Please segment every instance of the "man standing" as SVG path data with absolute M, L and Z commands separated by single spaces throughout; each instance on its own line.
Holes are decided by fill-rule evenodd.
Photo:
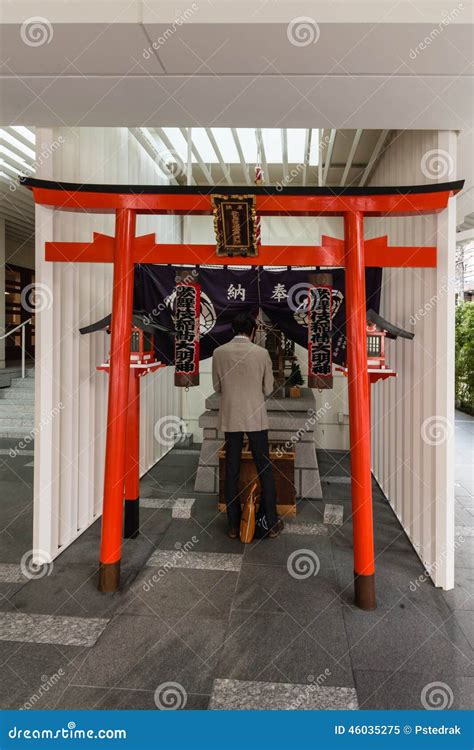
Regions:
M 276 511 L 276 491 L 269 454 L 268 423 L 265 400 L 273 391 L 274 382 L 271 359 L 267 350 L 253 343 L 256 327 L 255 319 L 249 314 L 239 313 L 233 321 L 234 338 L 214 351 L 212 369 L 214 390 L 221 393 L 218 429 L 224 431 L 226 440 L 225 475 L 225 495 L 229 526 L 229 538 L 238 538 L 241 512 L 239 497 L 239 486 L 240 464 L 244 433 L 248 436 L 250 448 L 257 470 L 261 487 L 260 512 L 266 514 L 270 538 L 277 537 L 283 527 L 282 521 L 278 519 Z

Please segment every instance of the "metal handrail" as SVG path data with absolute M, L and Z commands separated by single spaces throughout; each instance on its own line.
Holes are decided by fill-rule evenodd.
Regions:
M 25 321 L 24 321 L 11 330 L 4 334 L 5 335 L 0 336 L 0 340 L 3 340 L 14 333 L 21 328 L 21 339 L 22 361 L 22 374 L 21 376 L 23 380 L 25 376 L 25 328 L 27 324 L 31 323 L 33 317 L 31 317 Z

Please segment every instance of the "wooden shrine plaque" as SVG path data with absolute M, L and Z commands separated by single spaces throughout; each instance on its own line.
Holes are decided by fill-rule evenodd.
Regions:
M 279 516 L 296 516 L 296 492 L 294 482 L 294 462 L 295 456 L 294 451 L 288 452 L 278 451 L 279 444 L 270 444 L 270 459 L 274 469 L 273 473 L 276 487 L 277 505 L 277 512 Z M 249 446 L 245 444 L 241 455 L 240 478 L 239 485 L 241 506 L 243 506 L 246 495 L 256 480 L 258 484 L 258 475 Z M 219 451 L 219 500 L 218 509 L 222 512 L 226 511 L 225 494 L 225 447 Z
M 216 256 L 241 256 L 254 257 L 258 255 L 256 236 L 256 226 L 255 195 L 234 196 L 212 195 L 211 200 L 213 205 L 214 227 L 216 239 Z

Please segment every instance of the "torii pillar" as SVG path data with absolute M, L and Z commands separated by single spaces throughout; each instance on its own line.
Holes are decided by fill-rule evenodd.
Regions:
M 348 390 L 350 419 L 350 439 L 352 502 L 352 514 L 354 545 L 354 570 L 355 602 L 361 609 L 372 609 L 376 608 L 372 496 L 370 418 L 369 385 L 367 359 L 366 326 L 366 305 L 363 214 L 359 212 L 344 213 L 345 245 L 346 339 L 347 343 Z

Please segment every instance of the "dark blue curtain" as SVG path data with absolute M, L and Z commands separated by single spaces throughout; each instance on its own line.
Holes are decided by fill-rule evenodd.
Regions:
M 223 268 L 199 268 L 199 276 L 201 287 L 201 360 L 211 356 L 215 348 L 232 338 L 231 322 L 237 312 L 246 311 L 256 314 L 260 307 L 268 316 L 286 335 L 300 345 L 307 347 L 306 308 L 308 271 L 283 269 L 274 271 L 257 268 L 238 270 Z M 173 329 L 173 309 L 176 269 L 170 266 L 138 265 L 135 272 L 135 286 L 134 309 L 143 311 L 149 319 Z M 344 365 L 346 351 L 345 328 L 346 314 L 344 284 L 344 269 L 331 270 L 333 281 L 333 362 Z M 382 270 L 378 268 L 366 268 L 367 309 L 379 311 Z M 173 334 L 161 333 L 155 336 L 156 356 L 163 361 L 173 365 L 174 351 Z

